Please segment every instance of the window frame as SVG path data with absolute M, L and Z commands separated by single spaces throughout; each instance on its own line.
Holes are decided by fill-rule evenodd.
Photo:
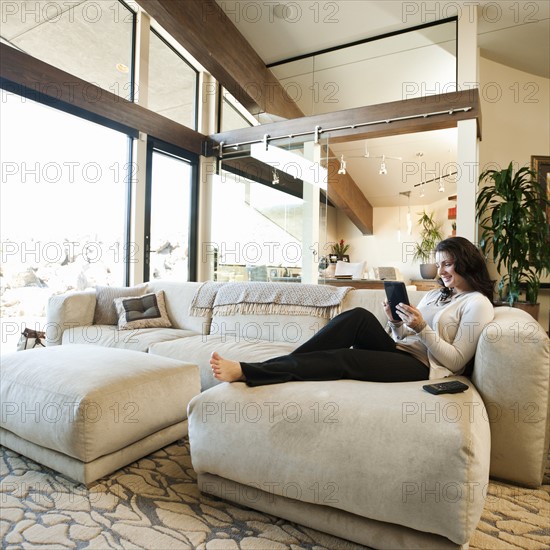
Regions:
M 190 187 L 189 205 L 190 209 L 188 247 L 188 281 L 197 281 L 198 235 L 198 219 L 199 197 L 198 170 L 199 156 L 177 146 L 149 136 L 147 141 L 146 168 L 145 212 L 144 223 L 144 233 L 143 282 L 150 282 L 150 253 L 151 231 L 151 206 L 153 166 L 153 153 L 155 152 L 188 162 L 190 167 Z
M 199 80 L 200 72 L 156 29 L 152 23 L 150 29 L 150 33 L 154 34 L 158 38 L 190 68 L 195 74 L 195 86 L 194 109 L 194 117 L 192 129 L 197 132 L 199 116 L 198 118 L 199 92 Z M 173 121 L 184 126 L 181 122 Z

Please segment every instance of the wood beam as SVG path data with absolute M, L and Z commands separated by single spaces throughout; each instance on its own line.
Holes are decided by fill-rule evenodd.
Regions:
M 31 99 L 42 95 L 65 104 L 119 124 L 127 128 L 142 132 L 178 146 L 196 154 L 200 154 L 207 137 L 174 121 L 120 97 L 108 91 L 6 45 L 0 43 L 0 76 L 6 89 L 21 95 L 26 89 Z
M 302 117 L 303 113 L 289 96 L 274 75 L 214 0 L 137 0 L 138 4 L 168 32 L 249 111 L 254 114 L 265 112 L 287 118 Z
M 321 129 L 321 137 L 332 143 L 434 130 L 455 127 L 459 120 L 477 119 L 478 125 L 478 136 L 481 137 L 481 113 L 478 88 L 462 91 L 385 103 L 273 123 L 215 134 L 210 136 L 213 143 L 231 145 L 253 141 L 261 141 L 264 135 L 269 135 L 271 140 L 281 137 L 288 143 L 288 136 L 298 136 L 303 133 L 310 133 L 312 140 L 314 130 L 318 125 Z M 428 117 L 428 113 L 440 113 Z M 465 112 L 458 109 L 470 109 Z

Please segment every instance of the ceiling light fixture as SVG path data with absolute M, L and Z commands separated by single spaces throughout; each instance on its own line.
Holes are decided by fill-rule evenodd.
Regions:
M 408 235 L 412 235 L 412 219 L 410 205 L 410 196 L 411 192 L 409 191 L 405 194 L 407 194 L 408 200 L 407 223 L 407 227 Z
M 425 196 L 424 189 L 424 182 L 422 182 L 420 186 L 420 195 L 419 195 L 421 198 Z
M 442 178 L 441 174 L 439 177 L 439 183 L 438 192 L 442 193 L 445 192 L 445 187 Z
M 277 172 L 275 168 L 273 168 L 273 173 L 272 184 L 274 185 L 278 185 L 279 183 L 279 177 Z
M 338 171 L 339 176 L 340 175 L 344 175 L 347 173 L 346 166 L 346 162 L 343 155 L 341 155 L 340 162 L 340 167 Z
M 412 235 L 412 220 L 410 204 L 410 199 L 411 191 L 407 191 L 405 192 L 400 192 L 399 194 L 407 197 L 407 217 L 406 215 L 407 231 L 408 235 Z M 400 238 L 401 218 L 401 212 L 399 209 L 399 236 Z
M 379 174 L 382 175 L 387 175 L 387 170 L 385 162 L 385 157 L 383 154 L 382 159 L 382 161 L 380 165 Z

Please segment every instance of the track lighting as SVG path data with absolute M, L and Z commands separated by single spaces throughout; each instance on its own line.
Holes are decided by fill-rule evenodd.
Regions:
M 445 187 L 441 176 L 440 174 L 439 181 L 439 185 L 438 192 L 442 193 L 445 192 Z
M 344 159 L 343 155 L 341 155 L 340 162 L 340 167 L 338 171 L 339 176 L 340 175 L 344 175 L 347 173 L 346 168 L 346 162 Z
M 419 193 L 420 198 L 421 198 L 425 196 L 424 189 L 424 183 L 422 182 L 420 186 L 420 195 Z
M 272 184 L 274 185 L 278 185 L 279 183 L 279 177 L 277 172 L 275 168 L 273 169 L 272 178 Z

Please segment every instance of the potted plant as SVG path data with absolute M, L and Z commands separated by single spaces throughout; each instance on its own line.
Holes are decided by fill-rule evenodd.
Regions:
M 416 244 L 413 259 L 420 262 L 420 272 L 423 279 L 435 279 L 437 275 L 437 268 L 434 262 L 434 251 L 437 244 L 443 237 L 441 228 L 441 224 L 435 221 L 433 212 L 429 214 L 424 210 L 421 214 L 417 223 L 421 228 L 420 233 L 421 241 Z
M 496 268 L 501 278 L 498 284 L 498 291 L 500 299 L 511 306 L 519 306 L 529 310 L 534 317 L 538 318 L 537 300 L 542 273 L 550 271 L 549 236 L 549 228 L 546 216 L 546 208 L 549 203 L 544 190 L 537 181 L 535 172 L 524 166 L 514 173 L 512 161 L 506 169 L 498 170 L 486 170 L 480 175 L 478 183 L 481 187 L 476 202 L 476 213 L 481 228 L 480 247 L 485 254 L 492 252 L 492 258 L 496 263 Z M 534 306 L 530 308 L 518 304 L 522 289 L 525 289 L 525 302 Z
M 349 244 L 345 244 L 345 243 L 344 239 L 341 239 L 338 243 L 334 243 L 331 247 L 331 251 L 332 255 L 336 255 L 337 259 L 341 260 L 345 258 L 344 257 L 350 246 Z M 349 257 L 348 260 L 349 262 Z

